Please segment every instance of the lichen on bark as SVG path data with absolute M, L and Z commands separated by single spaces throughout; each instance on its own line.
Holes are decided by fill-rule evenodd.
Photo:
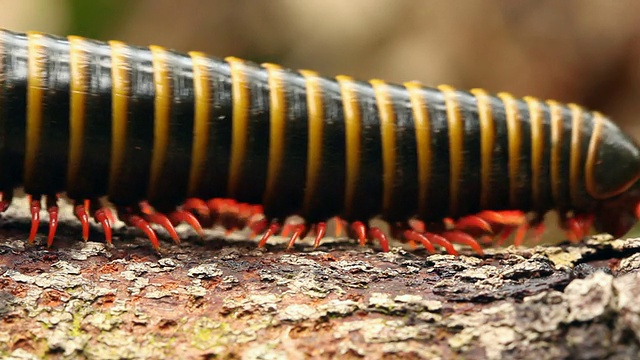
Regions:
M 156 253 L 144 239 L 123 232 L 111 248 L 100 242 L 78 242 L 77 227 L 63 227 L 54 247 L 49 250 L 39 242 L 31 247 L 22 240 L 25 228 L 11 226 L 4 228 L 0 244 L 0 356 L 12 358 L 38 358 L 42 357 L 107 359 L 116 358 L 276 358 L 376 358 L 385 357 L 434 358 L 499 358 L 624 357 L 637 354 L 640 335 L 640 274 L 640 239 L 614 240 L 601 236 L 579 243 L 517 248 L 488 249 L 483 257 L 464 251 L 459 257 L 397 247 L 385 254 L 373 246 L 362 248 L 349 239 L 335 239 L 314 250 L 307 241 L 289 252 L 282 243 L 258 250 L 250 240 L 188 238 L 180 246 L 164 241 L 162 253 Z

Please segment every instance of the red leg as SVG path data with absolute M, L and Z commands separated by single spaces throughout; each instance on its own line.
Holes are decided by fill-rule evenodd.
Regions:
M 263 233 L 267 228 L 268 227 L 268 223 L 267 219 L 263 218 L 262 218 L 258 220 L 250 221 L 247 226 L 251 229 L 251 234 L 250 232 L 249 238 L 253 238 L 259 234 Z
M 241 222 L 246 226 L 247 221 L 255 215 L 259 215 L 263 214 L 263 210 L 262 206 L 243 203 L 239 203 L 237 206 L 237 213 L 236 215 Z
M 130 215 L 125 217 L 126 222 L 131 225 L 138 228 L 144 232 L 147 236 L 151 242 L 154 249 L 159 250 L 160 247 L 158 239 L 154 231 L 151 227 L 148 222 L 141 217 L 137 215 Z
M 280 227 L 279 224 L 275 223 L 272 223 L 264 234 L 259 243 L 258 242 L 258 247 L 260 247 L 260 248 L 265 246 L 269 238 L 278 231 Z
M 366 235 L 366 227 L 362 222 L 358 221 L 355 222 L 350 225 L 353 232 L 354 232 L 359 240 L 360 245 L 363 246 L 365 245 L 367 240 Z
M 321 222 L 317 224 L 316 229 L 316 236 L 314 240 L 314 248 L 320 247 L 319 246 L 322 239 L 323 239 L 326 232 L 326 224 L 325 222 Z
M 415 219 L 411 219 L 410 221 L 409 219 L 409 224 L 410 228 L 414 230 L 419 233 L 423 233 L 426 232 L 426 226 L 425 222 Z
M 434 254 L 436 251 L 432 243 L 428 240 L 426 236 L 420 233 L 415 230 L 405 230 L 404 235 L 405 238 L 411 241 L 417 242 L 422 244 L 427 250 L 429 253 Z
M 452 243 L 455 243 L 467 245 L 470 247 L 480 255 L 484 255 L 483 249 L 477 241 L 473 237 L 466 233 L 458 230 L 446 231 L 448 232 L 443 233 L 443 237 Z
M 89 217 L 84 203 L 79 205 L 75 205 L 74 208 L 74 212 L 76 216 L 81 223 L 82 229 L 82 236 L 84 241 L 87 241 L 89 236 Z M 84 202 L 87 203 L 88 201 Z
M 384 232 L 377 227 L 372 227 L 369 232 L 374 239 L 378 240 L 379 243 L 381 247 L 384 252 L 388 252 L 390 250 L 389 243 L 388 239 Z
M 280 235 L 284 237 L 287 237 L 297 226 L 297 224 L 287 223 L 285 223 L 282 228 Z
M 98 223 L 102 224 L 103 229 L 105 237 L 105 241 L 109 244 L 112 244 L 112 221 L 113 215 L 110 209 L 105 207 L 106 208 L 101 208 L 95 211 L 94 218 Z
M 449 254 L 458 256 L 458 253 L 450 242 L 442 236 L 433 233 L 425 232 L 424 234 L 431 243 L 441 246 L 442 246 Z
M 443 223 L 446 228 L 451 228 L 455 227 L 455 222 L 453 218 L 447 217 L 442 220 Z
M 207 201 L 206 200 L 206 204 L 209 210 L 210 215 L 212 216 L 215 214 L 219 214 L 222 204 L 222 199 L 214 198 Z
M 47 201 L 47 210 L 49 214 L 49 232 L 47 240 L 47 245 L 48 247 L 52 246 L 57 229 L 58 225 L 58 212 L 59 210 L 57 204 L 57 198 L 54 194 L 50 196 L 47 196 L 46 203 Z
M 36 236 L 40 221 L 40 214 L 41 206 L 39 197 L 37 198 L 33 198 L 29 195 L 30 208 L 32 220 L 31 221 L 31 228 L 29 237 L 28 241 L 31 245 L 34 241 Z
M 150 214 L 155 212 L 155 211 L 148 202 L 144 201 L 141 201 L 139 204 L 139 208 L 141 213 L 144 214 Z
M 475 215 L 491 223 L 499 224 L 504 225 L 519 225 L 523 224 L 527 222 L 526 214 L 524 212 L 517 210 L 504 210 L 500 211 L 483 211 Z
M 254 216 L 263 214 L 263 210 L 262 206 L 243 203 L 239 203 L 231 199 L 215 198 L 207 201 L 207 206 L 210 212 L 210 218 L 215 222 L 229 230 L 227 234 L 234 230 L 245 227 L 256 217 Z
M 582 229 L 580 223 L 574 218 L 570 218 L 565 221 L 564 226 L 566 230 L 566 236 L 570 242 L 575 243 L 582 239 Z
M 477 229 L 485 233 L 491 234 L 493 231 L 491 226 L 488 221 L 479 216 L 475 215 L 466 216 L 457 220 L 454 226 L 455 229 L 464 230 L 472 230 Z
M 295 229 L 292 235 L 288 244 L 287 249 L 291 249 L 294 245 L 297 240 L 304 232 L 306 228 L 305 224 L 299 224 L 295 226 Z
M 204 231 L 198 219 L 192 213 L 185 210 L 177 210 L 172 212 L 169 217 L 171 221 L 177 224 L 185 222 L 191 226 L 196 232 L 200 237 L 204 237 Z
M 570 218 L 565 218 L 562 222 L 562 226 L 566 229 L 567 237 L 571 242 L 578 242 L 588 234 L 593 224 L 594 220 L 594 216 L 589 214 L 577 214 Z
M 209 208 L 204 200 L 196 198 L 188 198 L 182 206 L 182 210 L 195 213 L 199 215 L 199 216 L 208 217 L 210 213 Z
M 173 225 L 169 219 L 164 214 L 155 212 L 156 213 L 146 214 L 144 216 L 145 220 L 150 223 L 154 223 L 159 225 L 166 229 L 170 236 L 176 244 L 180 244 L 180 239 Z
M 226 219 L 229 215 L 229 209 L 235 206 L 235 201 L 230 199 L 214 198 L 207 201 L 206 203 L 209 209 L 209 213 L 212 220 L 227 228 L 232 225 L 225 223 Z

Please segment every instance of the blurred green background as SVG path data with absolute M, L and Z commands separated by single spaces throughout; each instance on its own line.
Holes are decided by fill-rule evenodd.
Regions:
M 377 77 L 396 82 L 419 80 L 428 85 L 445 83 L 461 88 L 483 87 L 492 92 L 509 91 L 518 96 L 528 95 L 582 104 L 610 115 L 636 138 L 640 136 L 640 56 L 640 3 L 634 0 L 603 1 L 599 0 L 546 1 L 532 0 L 464 1 L 368 0 L 207 0 L 0 0 L 0 27 L 19 31 L 38 30 L 64 35 L 75 34 L 105 40 L 114 38 L 140 45 L 157 44 L 184 51 L 201 50 L 216 56 L 234 55 L 256 61 L 273 61 L 292 68 L 310 68 L 327 75 L 344 73 L 364 79 Z

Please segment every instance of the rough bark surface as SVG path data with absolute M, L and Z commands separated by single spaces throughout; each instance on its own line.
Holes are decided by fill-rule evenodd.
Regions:
M 240 358 L 244 359 L 361 358 L 369 359 L 384 358 L 424 359 L 439 358 L 633 358 L 640 352 L 640 239 L 616 240 L 601 236 L 579 244 L 525 248 L 488 249 L 485 255 L 430 255 L 423 250 L 380 252 L 375 248 L 361 248 L 348 239 L 330 240 L 315 251 L 304 241 L 293 251 L 286 251 L 282 242 L 259 251 L 251 241 L 214 238 L 202 241 L 190 236 L 179 246 L 164 242 L 162 254 L 156 253 L 145 240 L 130 233 L 119 233 L 112 248 L 100 242 L 78 242 L 79 225 L 62 226 L 54 247 L 46 249 L 43 235 L 33 247 L 25 243 L 28 224 L 5 221 L 0 242 L 0 356 L 14 359 L 49 358 L 113 359 L 118 358 Z M 100 240 L 101 233 L 94 232 L 91 239 Z

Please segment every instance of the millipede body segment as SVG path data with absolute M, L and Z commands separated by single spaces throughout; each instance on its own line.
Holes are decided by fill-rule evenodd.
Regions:
M 358 81 L 346 76 L 325 78 L 310 70 L 292 71 L 273 64 L 259 65 L 233 57 L 219 59 L 197 52 L 183 54 L 157 46 L 137 47 L 117 41 L 101 42 L 74 36 L 64 38 L 35 32 L 23 34 L 0 30 L 0 189 L 3 195 L 2 210 L 10 204 L 13 189 L 22 185 L 31 198 L 33 225 L 30 240 L 35 237 L 43 195 L 52 219 L 48 243 L 52 242 L 57 222 L 57 194 L 64 193 L 75 202 L 76 214 L 87 231 L 89 215 L 103 224 L 109 242 L 113 215 L 98 199 L 106 196 L 122 220 L 145 231 L 157 247 L 151 223 L 162 224 L 177 241 L 173 225 L 186 220 L 199 231 L 203 216 L 231 228 L 248 226 L 264 235 L 261 244 L 280 230 L 281 222 L 290 215 L 301 215 L 311 226 L 285 224 L 284 232 L 293 232 L 291 243 L 312 229 L 319 244 L 328 219 L 335 217 L 352 224 L 351 232 L 363 242 L 373 236 L 386 248 L 386 235 L 374 227 L 367 235 L 365 223 L 376 215 L 392 224 L 393 230 L 409 241 L 422 243 L 430 251 L 435 243 L 452 252 L 451 241 L 477 246 L 477 236 L 520 234 L 537 227 L 546 212 L 557 209 L 571 238 L 581 238 L 595 222 L 596 228 L 620 237 L 636 222 L 640 195 L 640 151 L 637 145 L 604 116 L 581 107 L 527 97 L 520 99 L 505 93 L 491 95 L 480 89 L 461 91 L 448 86 L 427 87 L 413 81 L 398 85 L 378 80 Z

